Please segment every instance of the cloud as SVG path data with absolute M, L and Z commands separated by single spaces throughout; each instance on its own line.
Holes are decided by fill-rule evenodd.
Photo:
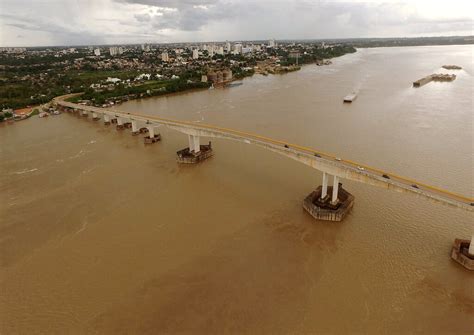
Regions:
M 1 0 L 0 16 L 0 44 L 5 45 L 27 44 L 34 45 L 94 44 L 175 42 L 187 41 L 281 39 L 307 39 L 332 38 L 448 35 L 457 34 L 472 35 L 473 28 L 474 2 L 467 0 L 452 0 L 448 3 L 424 0 L 402 1 L 390 0 L 352 1 L 278 0 L 94 0 Z M 19 42 L 16 38 L 17 34 L 25 37 Z
M 134 17 L 139 23 L 150 23 L 152 29 L 163 30 L 198 31 L 208 24 L 212 22 L 220 21 L 231 18 L 235 18 L 238 12 L 238 5 L 217 0 L 186 0 L 182 1 L 166 0 L 116 0 L 117 2 L 129 5 L 143 5 L 149 7 L 145 13 L 135 14 Z

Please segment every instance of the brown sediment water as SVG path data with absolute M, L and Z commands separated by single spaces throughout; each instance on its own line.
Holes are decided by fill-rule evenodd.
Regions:
M 193 167 L 176 164 L 176 152 L 189 144 L 185 135 L 160 127 L 162 141 L 145 147 L 142 137 L 82 118 L 67 114 L 41 119 L 34 117 L 21 123 L 0 125 L 0 334 L 178 334 L 369 333 L 472 333 L 474 321 L 474 276 L 449 258 L 454 238 L 469 238 L 473 229 L 473 214 L 407 195 L 342 180 L 345 189 L 355 196 L 354 208 L 342 223 L 316 221 L 302 209 L 303 199 L 321 183 L 321 174 L 296 162 L 244 143 L 212 139 L 213 157 Z M 474 71 L 472 46 L 368 48 L 333 60 L 333 65 L 319 67 L 311 65 L 289 74 L 246 78 L 240 86 L 128 102 L 120 106 L 120 110 L 206 123 L 247 131 L 315 148 L 473 197 L 473 121 Z M 434 82 L 416 90 L 411 87 L 414 79 L 439 71 L 440 64 L 455 63 L 462 67 L 453 83 Z M 359 98 L 350 105 L 341 103 L 344 95 L 357 90 Z

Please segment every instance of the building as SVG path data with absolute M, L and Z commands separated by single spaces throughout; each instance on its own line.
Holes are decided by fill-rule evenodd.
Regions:
M 194 59 L 198 59 L 199 57 L 199 50 L 197 49 L 193 49 L 192 52 L 192 58 Z
M 276 46 L 275 40 L 274 39 L 270 39 L 272 40 L 269 40 L 269 42 L 268 46 L 271 48 L 275 48 Z
M 242 54 L 242 51 L 243 47 L 241 43 L 237 43 L 233 46 L 234 48 L 234 54 Z
M 94 49 L 94 55 L 96 56 L 100 56 L 101 54 L 100 50 L 101 49 L 98 48 Z
M 113 46 L 115 47 L 110 47 L 109 50 L 111 56 L 115 56 L 120 55 L 123 53 L 123 48 L 121 47 Z
M 231 51 L 231 43 L 227 41 L 226 40 L 226 45 L 225 49 L 227 53 L 230 53 Z
M 224 55 L 224 47 L 222 46 L 220 46 L 217 51 L 217 54 L 220 55 Z
M 169 62 L 169 57 L 167 52 L 163 52 L 161 55 L 161 58 L 163 62 Z

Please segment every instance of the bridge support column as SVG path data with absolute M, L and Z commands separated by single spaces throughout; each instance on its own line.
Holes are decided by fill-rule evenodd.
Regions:
M 88 117 L 88 112 L 84 110 L 81 112 L 82 117 L 83 116 L 84 117 Z
M 120 117 L 117 118 L 117 123 L 116 128 L 117 130 L 121 130 L 124 129 L 124 123 L 122 118 Z
M 473 234 L 470 241 L 467 239 L 455 239 L 452 249 L 451 255 L 452 259 L 466 268 L 466 269 L 474 271 L 474 234 Z
M 470 245 L 469 246 L 468 253 L 469 255 L 474 257 L 474 232 L 471 237 Z
M 134 136 L 139 134 L 138 122 L 136 120 L 132 120 L 131 122 L 132 128 L 132 135 Z
M 188 136 L 189 148 L 190 152 L 195 152 L 193 153 L 198 154 L 200 151 L 200 140 L 199 136 L 189 135 Z
M 96 121 L 100 120 L 100 118 L 96 112 L 93 112 L 92 114 L 92 118 L 95 122 Z
M 151 144 L 161 140 L 161 135 L 159 134 L 155 134 L 155 126 L 151 125 L 149 126 L 147 126 L 148 132 L 148 136 L 145 136 L 144 139 L 144 143 L 147 144 Z
M 342 221 L 347 214 L 349 213 L 353 206 L 354 200 L 354 196 L 344 189 L 342 188 L 342 184 L 339 183 L 339 176 L 333 176 L 333 186 L 328 187 L 328 180 L 330 175 L 326 173 L 323 173 L 323 178 L 322 185 L 320 186 L 306 197 L 303 203 L 303 208 L 312 216 L 317 220 L 336 221 Z M 329 197 L 328 192 L 332 193 L 332 197 Z
M 192 135 L 188 134 L 188 139 L 189 147 L 181 150 L 177 152 L 177 163 L 194 164 L 200 162 L 212 156 L 213 152 L 210 141 L 208 145 L 200 145 L 200 137 L 196 135 Z
M 322 187 L 321 195 L 320 199 L 323 201 L 325 201 L 327 196 L 328 184 L 328 174 L 325 172 L 323 172 Z
M 339 182 L 339 178 L 336 176 L 334 176 L 333 182 L 332 195 L 331 204 L 333 205 L 337 205 L 338 201 Z
M 108 114 L 104 114 L 104 125 L 110 125 L 110 116 Z

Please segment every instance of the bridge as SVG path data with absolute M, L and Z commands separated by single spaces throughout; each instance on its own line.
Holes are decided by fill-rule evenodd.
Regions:
M 282 155 L 304 164 L 323 173 L 323 181 L 316 197 L 322 202 L 316 202 L 316 206 L 327 204 L 327 210 L 335 209 L 341 201 L 341 188 L 339 183 L 340 179 L 350 180 L 404 193 L 408 193 L 463 210 L 474 212 L 474 199 L 463 195 L 452 192 L 418 181 L 334 155 L 310 148 L 242 131 L 205 124 L 187 121 L 181 121 L 136 113 L 130 113 L 108 108 L 101 108 L 73 103 L 65 100 L 75 95 L 67 95 L 52 99 L 54 104 L 70 110 L 78 111 L 86 116 L 91 112 L 93 119 L 98 120 L 102 117 L 105 123 L 116 122 L 118 127 L 123 127 L 124 124 L 131 124 L 132 133 L 136 134 L 142 129 L 146 128 L 148 132 L 146 139 L 153 143 L 158 136 L 155 132 L 155 127 L 162 125 L 187 135 L 189 142 L 189 147 L 186 152 L 197 157 L 209 148 L 200 144 L 201 137 L 227 139 L 255 145 Z M 323 216 L 318 218 L 340 221 L 344 215 L 337 217 L 327 218 Z M 474 243 L 469 243 L 469 255 L 474 255 Z M 328 186 L 329 181 L 332 177 L 332 187 Z M 353 206 L 349 203 L 347 211 Z M 320 207 L 315 211 L 320 213 Z M 333 194 L 328 196 L 328 191 Z M 315 212 L 312 213 L 305 207 L 315 217 Z

